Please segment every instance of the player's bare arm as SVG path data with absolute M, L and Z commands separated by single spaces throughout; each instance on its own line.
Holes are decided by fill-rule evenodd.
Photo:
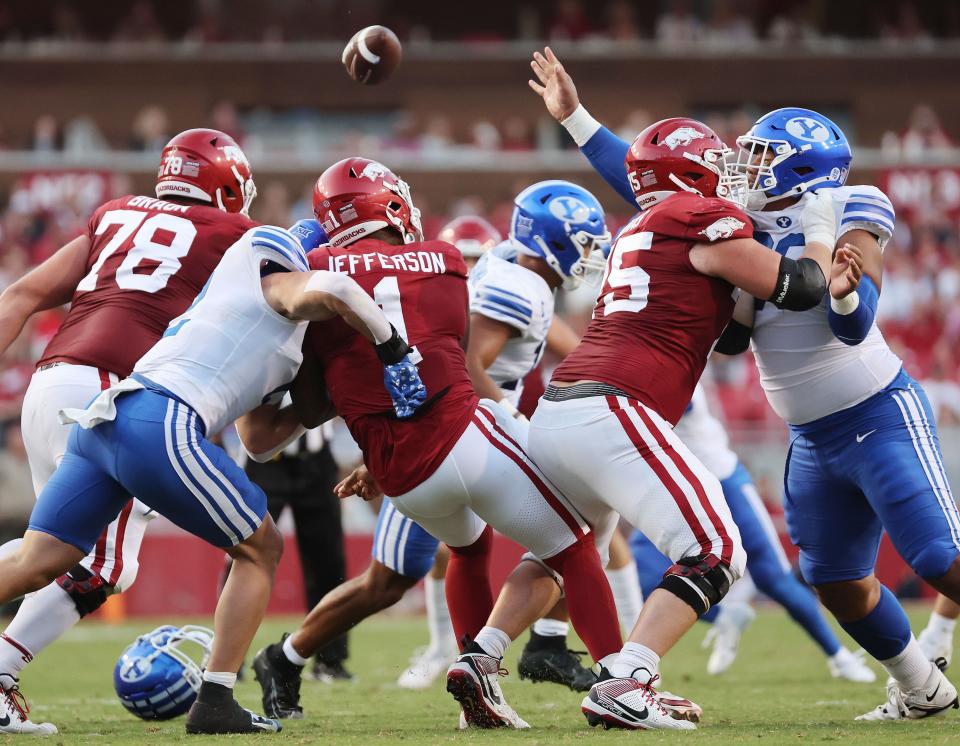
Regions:
M 555 316 L 552 321 L 546 337 L 546 341 L 547 349 L 553 354 L 560 358 L 564 358 L 576 349 L 580 342 L 580 337 L 567 322 L 560 318 Z
M 882 287 L 883 267 L 883 253 L 880 247 L 878 239 L 874 234 L 862 229 L 856 229 L 843 234 L 838 242 L 837 249 L 844 245 L 849 249 L 855 246 L 861 253 L 863 258 L 862 263 L 863 274 L 871 278 L 879 291 Z
M 342 499 L 355 495 L 359 496 L 367 502 L 383 497 L 383 492 L 365 465 L 362 464 L 356 468 L 334 488 L 335 494 Z
M 487 370 L 495 361 L 510 338 L 518 335 L 518 331 L 506 324 L 474 312 L 470 317 L 469 345 L 466 351 L 466 359 L 468 371 L 475 390 L 480 397 L 499 402 L 505 395 L 489 374 Z
M 43 263 L 5 289 L 0 296 L 0 353 L 1 355 L 18 336 L 29 317 L 35 313 L 57 307 L 69 302 L 77 286 L 87 272 L 86 263 L 90 249 L 90 240 L 85 234 L 69 242 Z

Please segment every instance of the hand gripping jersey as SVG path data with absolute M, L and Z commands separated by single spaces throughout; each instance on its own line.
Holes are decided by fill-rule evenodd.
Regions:
M 778 415 L 791 424 L 803 424 L 862 402 L 883 389 L 896 377 L 903 363 L 889 348 L 875 323 L 863 343 L 850 347 L 834 337 L 828 322 L 829 295 L 816 307 L 801 313 L 780 311 L 770 303 L 760 304 L 755 317 L 752 345 L 764 391 L 771 406 Z M 885 246 L 894 229 L 894 209 L 884 194 L 874 186 L 846 186 L 817 192 L 833 199 L 837 215 L 838 237 L 853 229 L 863 229 L 878 236 L 881 249 Z M 756 239 L 794 260 L 803 253 L 804 239 L 799 219 L 808 197 L 805 193 L 797 203 L 783 210 L 750 213 L 757 227 Z
M 123 377 L 129 375 L 135 363 L 160 338 L 171 319 L 184 312 L 198 294 L 228 248 L 256 223 L 244 216 L 201 205 L 182 205 L 148 197 L 130 195 L 106 203 L 95 211 L 86 228 L 91 245 L 87 266 L 88 272 L 76 288 L 69 313 L 38 362 L 38 366 L 59 361 L 102 368 Z
M 135 364 L 134 372 L 165 388 L 196 411 L 210 435 L 218 432 L 243 414 L 260 405 L 266 396 L 291 383 L 302 361 L 302 343 L 307 324 L 294 322 L 280 315 L 269 306 L 262 292 L 260 272 L 261 262 L 273 262 L 290 271 L 308 271 L 307 259 L 299 243 L 286 230 L 262 225 L 245 233 L 228 251 L 191 307 L 172 322 L 160 341 Z
M 487 372 L 512 404 L 518 405 L 523 391 L 523 378 L 537 366 L 543 355 L 547 333 L 553 318 L 555 299 L 555 293 L 541 276 L 516 264 L 516 253 L 508 240 L 482 256 L 469 275 L 470 311 L 508 325 L 519 333 L 509 339 Z
M 752 236 L 753 228 L 749 218 L 731 203 L 681 191 L 639 215 L 619 234 L 609 257 L 603 283 L 591 323 L 578 348 L 557 367 L 552 380 L 568 382 L 596 381 L 613 385 L 653 409 L 672 424 L 676 424 L 690 400 L 712 346 L 731 318 L 735 302 L 733 286 L 724 280 L 699 273 L 689 261 L 689 249 L 696 244 Z
M 339 318 L 310 324 L 308 338 L 323 367 L 326 386 L 333 403 L 362 450 L 365 463 L 388 496 L 407 493 L 434 473 L 472 420 L 478 401 L 468 374 L 461 344 L 467 328 L 468 298 L 465 264 L 458 249 L 442 241 L 432 241 L 398 246 L 364 238 L 344 248 L 322 247 L 308 254 L 311 268 L 347 273 L 376 300 L 399 333 L 415 348 L 413 357 L 427 390 L 428 401 L 410 420 L 398 420 L 383 384 L 383 368 L 371 344 Z

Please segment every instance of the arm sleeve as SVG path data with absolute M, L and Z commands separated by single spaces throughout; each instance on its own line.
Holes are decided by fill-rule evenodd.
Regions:
M 880 248 L 883 249 L 893 234 L 895 223 L 895 211 L 891 202 L 881 190 L 872 185 L 850 187 L 850 191 L 843 203 L 838 216 L 838 238 L 851 231 L 858 229 L 865 230 L 877 236 Z
M 859 301 L 854 311 L 847 314 L 837 313 L 832 304 L 828 309 L 828 322 L 831 330 L 837 339 L 847 345 L 852 346 L 858 345 L 865 340 L 873 325 L 879 298 L 879 291 L 872 279 L 865 274 L 861 279 L 856 293 Z
M 592 166 L 599 174 L 632 208 L 637 209 L 636 201 L 627 176 L 624 163 L 629 145 L 605 127 L 601 126 L 597 131 L 580 149 Z

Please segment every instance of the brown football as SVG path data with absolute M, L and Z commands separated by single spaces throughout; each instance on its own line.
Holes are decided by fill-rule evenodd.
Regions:
M 399 65 L 402 53 L 402 48 L 399 40 L 393 31 L 383 26 L 373 25 L 358 31 L 350 40 L 344 49 L 342 56 L 342 61 L 348 73 L 353 80 L 365 85 L 375 85 L 387 79 Z

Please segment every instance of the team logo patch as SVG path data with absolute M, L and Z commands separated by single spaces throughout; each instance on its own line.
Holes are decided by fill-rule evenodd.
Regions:
M 554 199 L 549 203 L 548 208 L 553 217 L 569 223 L 580 223 L 586 221 L 589 217 L 590 211 L 586 204 L 574 197 L 568 196 L 562 196 Z
M 699 131 L 692 127 L 680 127 L 672 132 L 663 139 L 659 144 L 673 150 L 680 146 L 685 146 L 691 144 L 693 140 L 706 138 L 708 136 L 704 133 Z
M 525 238 L 529 237 L 532 231 L 533 221 L 531 218 L 523 216 L 518 216 L 516 223 L 515 230 L 517 237 L 521 238 Z
M 653 185 L 657 183 L 657 177 L 654 171 L 652 169 L 641 172 L 640 177 L 640 182 L 642 187 L 648 187 Z
M 781 216 L 776 219 L 776 224 L 781 228 L 785 228 L 789 227 L 792 223 L 791 217 L 786 216 Z
M 704 236 L 711 242 L 722 239 L 730 238 L 736 231 L 745 227 L 744 222 L 732 217 L 725 217 L 716 221 L 698 234 Z
M 369 162 L 364 168 L 360 175 L 360 178 L 367 178 L 373 182 L 387 174 L 388 172 L 385 166 L 377 162 Z
M 795 117 L 787 122 L 785 126 L 786 131 L 796 138 L 809 142 L 824 142 L 830 138 L 831 134 L 828 128 L 822 123 L 810 117 Z
M 181 172 L 183 176 L 190 177 L 195 177 L 199 176 L 200 162 L 187 160 L 183 164 Z
M 247 159 L 242 150 L 237 146 L 232 146 L 228 145 L 221 148 L 226 158 L 232 161 L 249 166 Z
M 120 670 L 119 674 L 121 679 L 126 682 L 134 682 L 139 681 L 146 677 L 150 672 L 152 668 L 152 662 L 146 658 L 139 657 L 126 660 Z
M 838 167 L 834 167 L 830 173 L 830 179 L 834 181 L 840 180 L 841 174 L 841 169 Z
M 339 216 L 341 223 L 346 223 L 357 219 L 358 214 L 352 203 L 351 203 L 339 208 Z

